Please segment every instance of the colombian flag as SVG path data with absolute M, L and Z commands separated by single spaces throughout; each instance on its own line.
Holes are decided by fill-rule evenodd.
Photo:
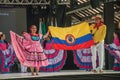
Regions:
M 89 24 L 86 22 L 82 22 L 84 23 L 79 24 L 69 27 L 62 28 L 60 27 L 49 26 L 49 29 L 53 38 L 54 42 L 54 44 L 53 44 L 55 49 L 59 49 L 70 50 L 75 50 L 85 48 L 89 48 L 92 44 L 93 46 L 94 42 L 92 38 L 92 36 L 90 32 Z

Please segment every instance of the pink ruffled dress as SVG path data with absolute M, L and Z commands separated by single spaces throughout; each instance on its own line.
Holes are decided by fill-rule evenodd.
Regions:
M 41 40 L 43 35 L 41 34 L 38 35 L 40 36 L 31 36 L 30 34 L 26 33 L 25 32 L 24 37 L 20 36 L 15 33 L 11 31 L 10 32 L 12 42 L 16 55 L 18 58 L 21 64 L 28 67 L 35 67 L 48 66 L 48 60 L 46 56 L 43 51 L 43 49 L 40 43 L 40 38 Z

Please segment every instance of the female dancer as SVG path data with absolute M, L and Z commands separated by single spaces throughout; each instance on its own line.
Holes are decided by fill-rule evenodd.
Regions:
M 45 67 L 41 67 L 40 70 L 46 72 L 53 72 L 58 71 L 62 69 L 65 63 L 67 56 L 66 55 L 66 51 L 64 50 L 58 50 L 54 49 L 53 45 L 54 43 L 54 41 L 53 41 L 51 36 L 50 36 L 46 38 L 43 43 L 44 48 L 44 52 L 46 55 L 48 59 L 49 63 L 49 65 Z
M 120 70 L 120 29 L 116 29 L 113 35 L 114 36 L 114 40 L 112 44 L 106 45 L 105 46 L 105 47 L 109 52 L 115 59 L 114 61 L 113 70 L 118 71 Z
M 1 31 L 0 33 L 0 73 L 6 73 L 10 72 L 10 65 L 11 67 L 14 63 L 15 57 L 16 57 L 14 51 L 12 47 L 5 39 L 6 39 L 5 34 L 4 35 Z
M 36 68 L 36 75 L 38 75 L 39 69 L 41 66 L 47 66 L 48 64 L 48 60 L 45 54 L 44 54 L 42 46 L 40 45 L 40 41 L 42 38 L 46 38 L 49 34 L 49 30 L 46 34 L 46 35 L 43 36 L 42 34 L 38 34 L 37 31 L 37 27 L 35 25 L 31 25 L 33 26 L 30 26 L 30 33 L 24 33 L 24 38 L 18 35 L 11 31 L 10 32 L 13 46 L 15 50 L 17 56 L 21 64 L 25 66 L 30 67 L 32 74 L 33 76 L 34 74 L 34 68 Z

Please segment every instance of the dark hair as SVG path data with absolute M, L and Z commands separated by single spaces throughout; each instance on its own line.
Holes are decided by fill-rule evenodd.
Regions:
M 120 43 L 120 29 L 115 29 L 115 35 L 116 33 Z
M 5 47 L 8 48 L 8 43 L 5 39 L 4 41 L 7 46 Z M 3 37 L 4 34 L 1 34 L 0 37 L 0 41 L 2 36 Z
M 22 31 L 21 34 L 22 34 L 27 31 Z
M 28 28 L 30 29 L 34 26 L 35 26 L 37 25 L 32 25 Z
M 2 36 L 3 38 L 3 34 L 0 35 L 0 41 Z

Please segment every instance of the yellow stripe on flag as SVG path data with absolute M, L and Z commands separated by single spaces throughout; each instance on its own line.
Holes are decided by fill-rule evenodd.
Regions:
M 54 37 L 58 38 L 62 40 L 65 40 L 65 38 L 67 34 L 71 34 L 76 38 L 78 38 L 90 33 L 90 28 L 88 22 L 84 22 L 70 27 L 68 27 L 63 28 L 59 27 L 49 26 L 49 29 L 52 35 L 52 37 Z

